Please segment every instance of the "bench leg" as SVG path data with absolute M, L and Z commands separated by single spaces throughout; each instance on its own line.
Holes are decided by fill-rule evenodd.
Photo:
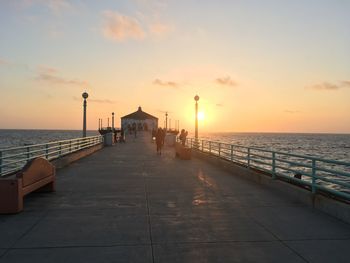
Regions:
M 54 181 L 50 183 L 49 183 L 46 185 L 42 187 L 35 191 L 36 192 L 54 192 L 55 190 L 55 181 Z
M 22 179 L 8 179 L 10 180 L 3 179 L 5 180 L 0 180 L 0 214 L 8 214 L 21 212 L 23 209 L 23 198 L 22 183 Z

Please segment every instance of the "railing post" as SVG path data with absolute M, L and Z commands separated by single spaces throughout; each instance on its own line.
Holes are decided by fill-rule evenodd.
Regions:
M 191 138 L 191 144 L 190 142 L 191 146 L 190 148 L 193 148 L 193 138 Z
M 314 159 L 312 159 L 312 193 L 315 194 L 316 192 L 316 177 L 315 179 L 316 175 L 316 160 Z
M 59 157 L 61 157 L 61 142 L 59 142 Z
M 72 152 L 71 147 L 71 143 L 72 145 L 71 140 L 69 140 L 69 152 L 70 154 Z
M 209 152 L 211 155 L 211 141 L 209 141 Z
M 2 166 L 3 162 L 2 155 L 2 151 L 0 151 L 0 177 L 2 173 Z
M 272 179 L 276 179 L 276 163 L 275 152 L 272 152 Z
M 30 148 L 28 145 L 26 148 L 26 152 L 27 152 L 26 156 L 27 162 L 30 158 Z
M 204 148 L 203 146 L 204 144 L 204 140 L 201 140 L 201 148 L 203 153 L 204 149 L 203 151 Z
M 233 162 L 233 146 L 231 143 L 230 152 L 231 162 Z
M 247 163 L 249 169 L 250 167 L 250 149 L 248 146 L 247 157 Z
M 219 156 L 220 158 L 221 154 L 221 143 L 219 143 L 218 146 L 219 150 L 218 148 Z
M 49 159 L 49 155 L 48 144 L 46 144 L 45 147 L 45 156 L 47 160 Z

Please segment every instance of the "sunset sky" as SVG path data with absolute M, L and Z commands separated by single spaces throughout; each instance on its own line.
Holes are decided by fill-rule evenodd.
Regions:
M 44 0 L 0 0 L 0 128 L 82 129 L 82 92 L 88 91 L 88 130 L 97 129 L 99 117 L 106 123 L 111 111 L 115 113 L 119 127 L 120 117 L 135 111 L 140 105 L 143 110 L 159 118 L 159 124 L 163 127 L 166 110 L 174 128 L 175 119 L 180 121 L 180 127 L 192 131 L 194 127 L 194 95 L 200 95 L 199 110 L 206 116 L 200 123 L 200 131 L 267 132 L 317 132 L 350 133 L 350 1 L 344 0 L 183 0 L 126 0 L 122 1 Z

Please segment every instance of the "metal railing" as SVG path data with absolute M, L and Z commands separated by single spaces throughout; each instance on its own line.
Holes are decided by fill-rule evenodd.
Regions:
M 0 177 L 13 173 L 21 169 L 28 161 L 37 157 L 42 157 L 48 160 L 53 160 L 77 151 L 94 146 L 103 142 L 103 136 L 92 136 L 90 137 L 78 138 L 74 139 L 51 142 L 41 144 L 29 145 L 19 147 L 0 149 Z
M 268 150 L 256 147 L 247 147 L 214 141 L 202 140 L 196 140 L 193 138 L 188 138 L 186 142 L 187 146 L 199 151 L 213 155 L 218 157 L 250 168 L 254 168 L 271 174 L 273 179 L 282 178 L 299 185 L 309 188 L 312 193 L 323 192 L 343 199 L 350 200 L 350 162 L 331 160 L 304 155 Z

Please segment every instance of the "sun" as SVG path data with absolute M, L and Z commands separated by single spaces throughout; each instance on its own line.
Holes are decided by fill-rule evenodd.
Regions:
M 198 120 L 204 120 L 205 116 L 203 112 L 198 112 Z

